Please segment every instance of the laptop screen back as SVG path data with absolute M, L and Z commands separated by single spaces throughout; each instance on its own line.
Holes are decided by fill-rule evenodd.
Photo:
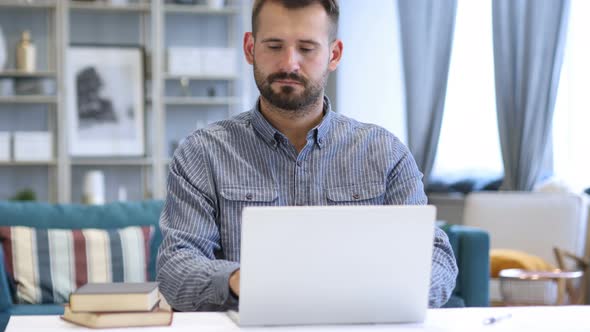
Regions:
M 313 207 L 249 207 L 244 209 L 242 222 L 239 321 L 240 325 L 281 325 L 414 322 L 424 321 L 428 300 L 434 230 L 435 208 L 431 206 L 353 206 L 339 207 L 317 206 Z

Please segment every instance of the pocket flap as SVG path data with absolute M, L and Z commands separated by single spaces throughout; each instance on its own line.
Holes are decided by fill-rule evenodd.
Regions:
M 231 188 L 222 188 L 221 192 L 221 196 L 228 200 L 236 201 L 255 202 L 272 202 L 278 198 L 278 190 L 271 188 L 262 188 L 240 187 L 233 187 Z
M 326 189 L 327 193 L 327 198 L 332 201 L 337 202 L 344 202 L 359 201 L 366 200 L 381 196 L 385 193 L 385 185 L 380 183 L 372 183 L 368 184 L 364 184 L 342 187 L 332 188 Z

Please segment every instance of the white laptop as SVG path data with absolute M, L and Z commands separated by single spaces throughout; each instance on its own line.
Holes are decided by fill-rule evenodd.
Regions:
M 315 206 L 311 207 L 248 207 L 243 210 L 241 244 L 240 299 L 238 312 L 229 312 L 230 316 L 241 326 L 274 325 L 345 324 L 422 322 L 425 317 L 428 301 L 434 233 L 435 206 Z

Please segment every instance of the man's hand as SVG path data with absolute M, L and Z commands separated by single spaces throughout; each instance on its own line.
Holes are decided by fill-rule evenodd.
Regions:
M 229 280 L 229 286 L 232 293 L 237 297 L 239 297 L 239 293 L 240 291 L 239 287 L 240 277 L 240 269 L 237 269 L 230 275 Z

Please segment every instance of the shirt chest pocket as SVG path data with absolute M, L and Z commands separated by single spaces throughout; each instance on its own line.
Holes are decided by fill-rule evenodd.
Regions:
M 241 209 L 245 206 L 272 206 L 277 200 L 279 191 L 274 188 L 244 187 L 230 187 L 228 188 L 224 188 L 219 192 L 223 198 L 223 203 L 229 208 L 237 208 Z
M 340 187 L 326 189 L 326 193 L 328 205 L 382 205 L 384 201 L 385 189 L 385 185 L 380 183 L 368 183 L 366 184 L 362 184 Z

